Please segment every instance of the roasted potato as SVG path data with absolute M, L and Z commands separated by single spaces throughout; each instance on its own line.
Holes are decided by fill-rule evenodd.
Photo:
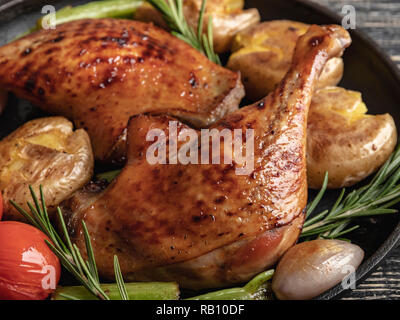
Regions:
M 309 113 L 307 135 L 307 171 L 309 188 L 321 188 L 325 173 L 329 171 L 329 188 L 338 188 L 352 185 L 362 180 L 375 171 L 386 161 L 395 148 L 397 139 L 397 132 L 393 118 L 389 114 L 379 115 L 366 115 L 367 108 L 362 100 L 361 93 L 337 87 L 329 87 L 317 90 L 314 94 Z
M 258 10 L 254 8 L 252 9 L 243 10 L 244 4 L 244 0 L 208 0 L 206 6 L 204 20 L 204 30 L 207 31 L 207 25 L 210 15 L 212 15 L 213 27 L 214 50 L 218 53 L 226 52 L 230 50 L 233 38 L 239 32 L 260 22 L 260 16 Z M 161 27 L 168 28 L 160 13 L 145 2 L 134 14 L 135 19 L 148 22 L 153 22 Z M 183 9 L 186 20 L 191 27 L 197 30 L 197 24 L 202 3 L 202 0 L 184 0 L 183 4 Z
M 227 67 L 233 70 L 240 71 L 242 75 L 242 80 L 246 90 L 246 95 L 249 100 L 255 101 L 260 99 L 272 91 L 275 87 L 282 79 L 289 69 L 291 64 L 293 54 L 297 39 L 307 31 L 309 25 L 295 21 L 283 20 L 276 20 L 274 21 L 264 22 L 253 27 L 251 27 L 237 34 L 233 42 L 232 48 L 233 52 L 228 61 Z M 341 80 L 343 72 L 343 59 L 335 57 L 329 60 L 321 74 L 317 88 L 336 85 Z
M 75 191 L 89 181 L 93 172 L 94 159 L 89 138 L 86 132 L 82 129 L 74 131 L 72 123 L 63 117 L 50 117 L 29 121 L 5 138 L 0 141 L 0 188 L 4 201 L 4 218 L 8 220 L 24 220 L 21 216 L 8 201 L 13 200 L 23 208 L 28 210 L 27 201 L 32 201 L 28 186 L 32 185 L 35 192 L 39 192 L 39 185 L 43 186 L 45 200 L 51 214 L 59 203 L 67 198 Z

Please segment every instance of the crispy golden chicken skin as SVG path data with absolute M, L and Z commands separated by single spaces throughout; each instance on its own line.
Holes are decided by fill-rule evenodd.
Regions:
M 85 128 L 90 136 L 96 158 L 103 161 L 120 160 L 125 154 L 125 131 L 129 118 L 134 115 L 149 112 L 171 114 L 191 123 L 196 126 L 207 125 L 219 119 L 229 112 L 236 110 L 241 99 L 245 93 L 238 74 L 212 63 L 203 55 L 182 41 L 163 30 L 150 24 L 135 21 L 111 19 L 89 19 L 69 22 L 58 26 L 53 30 L 43 30 L 18 40 L 0 48 L 0 87 L 29 100 L 47 112 L 65 116 L 74 122 L 78 128 Z
M 39 118 L 28 122 L 0 141 L 0 188 L 4 201 L 4 218 L 8 220 L 23 220 L 22 215 L 9 203 L 10 199 L 29 212 L 27 201 L 33 202 L 28 188 L 31 184 L 35 192 L 39 195 L 39 185 L 43 186 L 45 201 L 51 215 L 59 203 L 68 198 L 77 190 L 87 183 L 91 178 L 93 171 L 94 160 L 89 138 L 86 132 L 81 129 L 73 131 L 73 124 L 65 118 L 60 117 Z
M 81 227 L 84 219 L 91 236 L 99 272 L 106 278 L 113 278 L 113 255 L 118 254 L 125 280 L 175 280 L 183 287 L 194 288 L 217 287 L 245 281 L 273 264 L 296 240 L 301 230 L 307 199 L 306 154 L 306 137 L 307 115 L 315 84 L 322 69 L 328 59 L 341 54 L 351 41 L 347 32 L 339 26 L 313 27 L 299 40 L 291 69 L 274 92 L 263 100 L 234 112 L 210 127 L 218 132 L 227 129 L 229 133 L 236 129 L 242 134 L 248 129 L 254 130 L 254 167 L 249 173 L 239 175 L 236 170 L 244 167 L 235 160 L 230 164 L 224 164 L 226 156 L 232 157 L 225 148 L 225 141 L 220 146 L 220 164 L 171 164 L 169 156 L 166 164 L 150 162 L 146 155 L 154 142 L 148 141 L 147 136 L 151 129 L 161 130 L 169 138 L 170 122 L 175 119 L 168 116 L 139 115 L 132 118 L 128 128 L 128 161 L 121 173 L 106 189 L 98 192 L 85 188 L 63 204 L 63 209 L 74 242 L 83 250 L 85 245 Z M 189 129 L 187 125 L 177 122 L 177 135 Z M 165 145 L 168 150 L 173 144 L 168 138 Z M 189 142 L 181 140 L 178 144 L 178 149 Z M 253 141 L 246 139 L 245 148 Z
M 313 97 L 309 115 L 307 134 L 307 172 L 309 187 L 320 189 L 323 183 L 325 172 L 329 173 L 328 188 L 338 188 L 350 186 L 364 179 L 379 168 L 389 157 L 397 144 L 397 130 L 393 119 L 389 114 L 377 115 L 366 115 L 367 108 L 362 100 L 361 93 L 337 87 L 328 87 L 317 91 Z
M 214 50 L 218 53 L 226 52 L 230 50 L 234 36 L 239 32 L 249 27 L 257 24 L 260 20 L 260 14 L 256 8 L 243 10 L 244 4 L 244 0 L 208 0 L 206 4 L 204 18 L 204 31 L 207 32 L 207 27 L 209 19 L 212 15 L 213 29 Z M 161 14 L 150 5 L 145 2 L 134 14 L 135 19 L 148 22 L 153 22 L 164 28 L 168 28 Z M 201 9 L 202 0 L 183 0 L 183 10 L 187 23 L 195 30 L 197 30 L 198 24 L 199 13 Z
M 292 57 L 298 37 L 304 34 L 310 26 L 308 24 L 287 20 L 275 20 L 262 23 L 247 29 L 239 33 L 236 37 L 233 44 L 233 52 L 228 61 L 227 67 L 233 70 L 240 71 L 242 75 L 243 81 L 246 91 L 246 97 L 254 101 L 263 97 L 273 90 L 290 68 Z M 317 84 L 317 88 L 336 85 L 341 80 L 343 72 L 343 63 L 342 59 L 338 57 L 334 57 L 327 62 Z

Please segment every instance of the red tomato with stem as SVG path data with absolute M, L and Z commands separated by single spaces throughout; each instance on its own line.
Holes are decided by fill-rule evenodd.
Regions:
M 48 238 L 43 232 L 32 226 L 24 223 L 12 221 L 2 221 L 0 224 L 0 300 L 39 300 L 47 298 L 55 289 L 60 277 L 61 269 L 59 260 L 45 242 Z

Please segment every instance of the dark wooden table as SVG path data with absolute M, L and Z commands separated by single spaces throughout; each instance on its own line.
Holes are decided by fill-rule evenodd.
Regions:
M 376 41 L 392 58 L 400 68 L 400 0 L 395 1 L 391 0 L 311 0 L 326 7 L 340 15 L 344 5 L 353 5 L 356 10 L 357 23 L 356 28 L 362 30 Z M 354 299 L 400 299 L 400 243 L 396 250 L 383 262 L 381 266 L 362 283 L 358 283 L 355 290 L 342 298 L 347 300 Z

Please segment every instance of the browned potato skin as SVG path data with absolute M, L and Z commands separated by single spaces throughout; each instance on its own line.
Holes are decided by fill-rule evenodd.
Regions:
M 362 101 L 360 96 L 348 96 L 351 91 L 341 88 L 322 88 L 314 94 L 309 113 L 307 135 L 307 171 L 309 187 L 317 189 L 321 188 L 326 170 L 329 172 L 329 179 L 328 188 L 338 188 L 350 186 L 362 180 L 375 171 L 386 161 L 395 148 L 397 139 L 397 132 L 393 118 L 389 114 L 379 115 L 357 115 L 355 120 L 349 119 L 351 112 L 356 105 Z M 347 110 L 349 111 L 349 115 L 341 114 Z M 332 106 L 338 110 L 332 112 Z
M 83 128 L 89 133 L 96 158 L 103 161 L 123 161 L 125 155 L 124 140 L 126 136 L 125 130 L 130 117 L 134 115 L 149 112 L 169 114 L 180 118 L 196 126 L 205 126 L 236 110 L 244 93 L 239 74 L 215 64 L 202 54 L 169 33 L 153 25 L 136 21 L 112 19 L 88 19 L 74 21 L 57 26 L 55 30 L 43 30 L 18 40 L 0 48 L 0 87 L 11 91 L 18 95 L 31 101 L 47 112 L 64 116 L 73 121 L 78 128 Z
M 90 180 L 93 172 L 94 160 L 89 138 L 86 132 L 81 129 L 74 131 L 72 123 L 63 117 L 50 117 L 29 121 L 5 138 L 0 141 L 0 188 L 4 201 L 4 220 L 23 220 L 22 216 L 8 201 L 13 200 L 23 208 L 29 212 L 27 201 L 33 202 L 28 189 L 30 184 L 38 195 L 39 193 L 39 185 L 43 185 L 44 198 L 51 214 L 57 205 Z
M 233 43 L 232 49 L 234 52 L 231 56 L 228 62 L 227 67 L 233 70 L 241 72 L 242 80 L 246 90 L 246 97 L 252 101 L 259 100 L 274 89 L 284 76 L 290 67 L 293 53 L 297 39 L 307 31 L 309 25 L 295 21 L 285 20 L 276 20 L 262 23 L 238 33 Z M 337 56 L 329 60 L 320 76 L 317 88 L 335 85 L 340 82 L 343 72 L 343 60 Z M 261 41 L 251 52 L 245 51 L 238 53 L 238 50 L 248 47 L 247 42 L 258 38 L 268 37 Z M 264 46 L 271 49 L 267 51 L 262 51 Z
M 243 10 L 244 4 L 244 0 L 208 0 L 206 6 L 204 18 L 204 30 L 206 33 L 207 27 L 207 22 L 212 15 L 213 27 L 213 36 L 214 50 L 218 53 L 223 53 L 230 50 L 234 36 L 239 32 L 249 27 L 257 24 L 260 20 L 260 16 L 258 10 L 254 8 Z M 148 22 L 153 22 L 164 28 L 168 28 L 160 13 L 145 2 L 134 14 L 135 19 Z M 186 20 L 191 27 L 197 30 L 197 24 L 202 3 L 202 0 L 184 0 L 183 5 L 183 9 Z

